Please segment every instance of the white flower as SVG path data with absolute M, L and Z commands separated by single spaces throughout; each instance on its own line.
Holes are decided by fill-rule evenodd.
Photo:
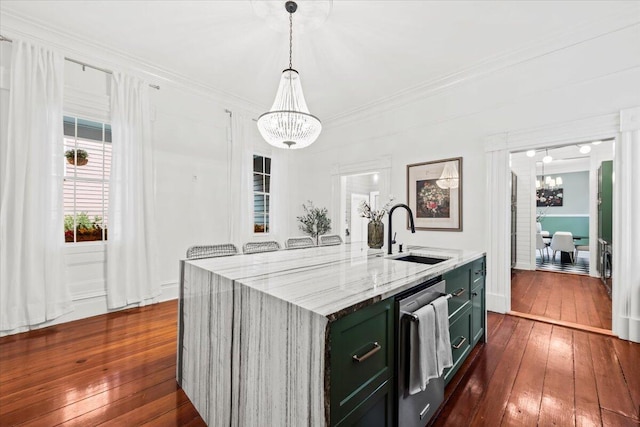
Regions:
M 376 210 L 372 210 L 370 205 L 366 201 L 362 201 L 359 206 L 358 211 L 361 217 L 367 218 L 375 222 L 380 222 L 391 206 L 392 200 L 393 202 L 393 197 L 391 197 L 388 202 L 384 205 L 382 209 Z

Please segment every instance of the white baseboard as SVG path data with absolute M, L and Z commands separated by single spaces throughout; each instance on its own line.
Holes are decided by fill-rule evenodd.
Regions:
M 495 294 L 491 293 L 486 293 L 486 307 L 487 311 L 490 311 L 502 314 L 504 314 L 509 311 L 509 307 L 510 303 L 504 295 Z
M 614 324 L 613 333 L 617 335 L 621 338 L 627 340 L 638 343 L 640 343 L 640 319 L 632 318 L 625 316 L 621 316 L 616 323 L 616 319 L 614 319 Z
M 535 270 L 535 264 L 533 265 L 529 264 L 531 263 L 517 262 L 515 266 L 514 265 L 514 269 L 522 270 L 526 270 L 530 271 Z
M 48 322 L 28 327 L 17 328 L 11 331 L 6 331 L 0 332 L 0 337 L 43 328 L 55 325 L 105 314 L 138 306 L 134 304 L 115 310 L 108 310 L 107 305 L 106 292 L 102 291 L 95 291 L 72 295 L 72 311 Z M 156 302 L 163 302 L 177 299 L 179 295 L 178 281 L 161 283 L 161 293 Z

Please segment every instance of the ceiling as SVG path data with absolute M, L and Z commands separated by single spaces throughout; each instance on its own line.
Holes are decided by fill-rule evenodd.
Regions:
M 420 86 L 520 50 L 538 42 L 559 37 L 574 28 L 596 25 L 601 18 L 623 10 L 631 2 L 589 1 L 358 1 L 335 0 L 327 20 L 315 30 L 296 31 L 296 17 L 302 19 L 305 6 L 310 0 L 300 0 L 298 12 L 294 16 L 294 44 L 293 65 L 300 73 L 306 99 L 312 113 L 324 121 L 347 114 L 400 93 L 407 93 Z M 216 1 L 25 1 L 1 0 L 0 11 L 115 50 L 202 84 L 233 95 L 265 109 L 272 103 L 282 70 L 288 66 L 288 30 L 276 31 L 255 13 L 250 0 Z

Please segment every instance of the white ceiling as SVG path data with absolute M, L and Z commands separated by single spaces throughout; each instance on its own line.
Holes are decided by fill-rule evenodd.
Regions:
M 295 32 L 296 16 L 302 16 L 306 0 L 299 0 L 299 11 L 294 17 L 294 49 L 293 66 L 300 72 L 305 95 L 311 112 L 325 121 L 397 94 L 530 46 L 535 43 L 561 36 L 572 29 L 596 24 L 603 17 L 623 10 L 632 2 L 594 1 L 359 1 L 334 0 L 330 17 L 314 31 Z M 281 71 L 288 66 L 288 35 L 286 31 L 275 31 L 256 15 L 249 0 L 213 1 L 26 1 L 1 0 L 0 12 L 12 14 L 91 42 L 106 46 L 190 79 L 231 94 L 267 109 L 272 104 Z

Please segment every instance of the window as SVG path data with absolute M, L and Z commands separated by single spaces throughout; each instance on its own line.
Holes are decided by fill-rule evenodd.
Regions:
M 110 125 L 78 118 L 65 116 L 63 120 L 64 130 L 65 160 L 64 183 L 64 232 L 65 242 L 98 241 L 107 239 L 107 221 L 109 178 L 111 163 L 111 129 Z
M 270 193 L 271 165 L 271 159 L 263 156 L 253 155 L 253 189 L 254 209 L 254 233 L 269 233 Z

